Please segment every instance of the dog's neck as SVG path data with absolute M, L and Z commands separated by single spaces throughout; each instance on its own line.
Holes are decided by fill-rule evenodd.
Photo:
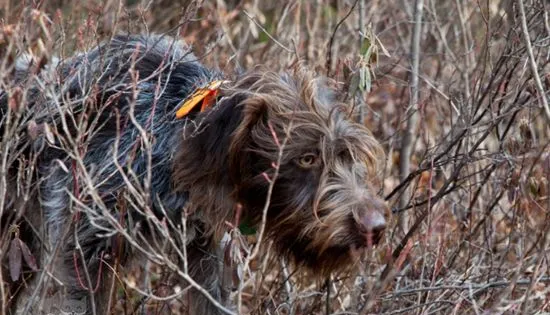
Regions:
M 184 136 L 175 156 L 173 178 L 174 189 L 179 192 L 186 192 L 190 195 L 186 208 L 189 214 L 203 222 L 208 232 L 216 234 L 226 231 L 228 227 L 224 222 L 234 222 L 237 208 L 237 204 L 234 200 L 236 186 L 235 179 L 240 171 L 230 167 L 232 138 L 242 119 L 239 97 L 221 97 L 214 106 L 196 114 L 182 119 L 189 119 L 183 132 Z M 220 220 L 221 216 L 225 220 Z

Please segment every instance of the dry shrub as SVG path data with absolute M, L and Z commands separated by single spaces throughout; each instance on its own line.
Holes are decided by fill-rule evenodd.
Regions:
M 393 207 L 392 224 L 381 247 L 365 254 L 358 274 L 340 275 L 312 285 L 311 276 L 270 254 L 270 244 L 263 244 L 261 259 L 254 260 L 247 271 L 238 265 L 233 276 L 242 279 L 242 312 L 258 314 L 457 313 L 531 313 L 548 311 L 548 258 L 550 151 L 550 132 L 535 74 L 530 67 L 529 52 L 521 26 L 522 15 L 515 0 L 456 1 L 425 0 L 421 34 L 419 116 L 414 132 L 410 174 L 400 181 L 398 167 L 401 149 L 410 94 L 411 62 L 414 4 L 407 1 L 240 1 L 69 1 L 53 0 L 30 4 L 9 0 L 0 6 L 0 90 L 9 95 L 13 113 L 25 106 L 26 88 L 12 84 L 13 64 L 22 53 L 32 53 L 37 72 L 57 57 L 61 58 L 89 48 L 118 32 L 156 32 L 178 36 L 191 43 L 204 63 L 231 73 L 263 63 L 274 69 L 284 69 L 301 60 L 319 72 L 337 78 L 348 101 L 362 106 L 364 122 L 372 129 L 389 154 L 384 169 L 380 170 L 384 196 Z M 150 314 L 186 313 L 186 302 L 181 293 L 168 300 L 158 298 L 183 291 L 166 267 L 149 262 L 130 273 L 119 274 L 114 311 L 124 315 L 147 310 Z M 550 39 L 549 4 L 545 0 L 523 1 L 532 54 L 547 99 L 550 91 Z M 20 117 L 15 114 L 1 121 L 0 164 L 0 211 L 4 214 L 22 210 L 6 202 L 5 170 L 17 162 L 18 134 Z M 10 302 L 8 248 L 18 234 L 1 222 L 2 312 Z M 233 260 L 244 261 L 253 239 L 234 243 Z M 26 161 L 19 174 L 23 191 L 31 172 L 32 161 Z M 407 212 L 407 231 L 397 227 L 397 218 Z M 411 193 L 403 208 L 397 205 L 406 187 Z

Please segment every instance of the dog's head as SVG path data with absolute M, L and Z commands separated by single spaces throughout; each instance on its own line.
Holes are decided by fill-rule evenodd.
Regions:
M 290 254 L 297 263 L 303 264 L 320 273 L 330 272 L 350 265 L 350 252 L 377 244 L 385 227 L 386 204 L 375 195 L 370 179 L 374 178 L 377 167 L 383 159 L 383 150 L 367 128 L 355 122 L 350 106 L 335 101 L 327 80 L 316 78 L 300 67 L 292 73 L 280 74 L 267 71 L 257 71 L 242 77 L 221 90 L 218 106 L 194 119 L 199 127 L 187 132 L 177 164 L 175 181 L 190 190 L 190 202 L 197 207 L 197 211 L 210 211 L 205 217 L 206 225 L 219 226 L 219 217 L 235 211 L 235 204 L 241 204 L 244 217 L 257 226 L 261 223 L 263 212 L 267 209 L 266 233 L 281 252 Z

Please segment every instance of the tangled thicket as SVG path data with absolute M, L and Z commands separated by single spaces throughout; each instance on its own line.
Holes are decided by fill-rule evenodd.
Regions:
M 87 50 L 118 32 L 155 32 L 178 36 L 189 42 L 205 64 L 230 72 L 265 64 L 274 69 L 288 68 L 300 60 L 321 73 L 338 79 L 347 100 L 361 107 L 360 117 L 384 145 L 388 159 L 380 173 L 381 193 L 392 206 L 391 223 L 382 245 L 366 254 L 359 273 L 312 284 L 307 274 L 296 272 L 286 262 L 267 254 L 239 267 L 236 276 L 244 282 L 234 294 L 241 302 L 243 313 L 265 314 L 462 313 L 522 313 L 549 312 L 548 248 L 550 225 L 550 109 L 550 4 L 547 0 L 413 1 L 350 0 L 284 1 L 150 1 L 71 1 L 53 0 L 28 4 L 9 0 L 0 5 L 0 89 L 9 96 L 14 115 L 1 121 L 0 160 L 0 214 L 13 210 L 6 202 L 6 169 L 14 163 L 19 139 L 15 137 L 18 127 L 17 107 L 24 106 L 25 87 L 15 86 L 11 78 L 14 63 L 22 53 L 31 53 L 38 71 L 54 59 Z M 130 273 L 120 274 L 114 310 L 127 315 L 147 309 L 151 314 L 185 313 L 185 304 L 171 272 L 164 266 L 149 262 Z M 7 258 L 9 245 L 17 238 L 17 227 L 6 228 L 1 222 L 2 314 L 10 301 L 8 270 L 18 266 Z M 244 261 L 250 245 L 243 241 L 237 258 Z M 415 34 L 419 41 L 419 51 L 413 50 Z M 404 156 L 403 147 L 411 147 L 411 156 Z M 269 254 L 269 244 L 263 244 L 262 250 Z M 29 169 L 21 169 L 22 180 L 25 176 Z M 418 77 L 412 65 L 418 63 Z M 403 168 L 403 160 L 411 162 Z

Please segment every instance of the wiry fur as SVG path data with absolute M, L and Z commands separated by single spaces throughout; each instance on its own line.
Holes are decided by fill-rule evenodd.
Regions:
M 266 232 L 281 253 L 323 276 L 350 264 L 349 249 L 364 247 L 382 231 L 385 205 L 372 192 L 369 181 L 383 151 L 366 128 L 352 121 L 349 105 L 337 103 L 329 89 L 330 81 L 316 78 L 302 68 L 280 74 L 261 68 L 239 76 L 221 88 L 217 103 L 212 109 L 181 119 L 174 118 L 177 105 L 198 87 L 222 76 L 203 67 L 185 45 L 164 36 L 120 36 L 88 52 L 60 62 L 55 69 L 36 76 L 29 75 L 31 66 L 17 68 L 15 82 L 32 87 L 26 95 L 23 121 L 43 131 L 36 138 L 22 131 L 21 151 L 26 157 L 37 156 L 36 180 L 40 188 L 34 195 L 42 210 L 25 209 L 24 216 L 38 234 L 28 238 L 44 240 L 41 259 L 43 263 L 56 256 L 55 275 L 65 284 L 65 294 L 72 299 L 89 298 L 88 313 L 94 309 L 101 313 L 108 307 L 106 281 L 100 281 L 98 292 L 92 296 L 81 284 L 84 271 L 76 272 L 75 267 L 86 268 L 94 285 L 98 276 L 107 277 L 109 270 L 101 264 L 111 264 L 116 256 L 123 263 L 135 257 L 131 250 L 125 250 L 110 231 L 118 224 L 139 240 L 143 235 L 156 233 L 149 213 L 173 223 L 174 233 L 180 231 L 183 213 L 187 223 L 186 245 L 190 275 L 218 300 L 224 299 L 218 277 L 220 261 L 215 249 L 229 221 L 233 221 L 236 209 L 242 206 L 243 216 L 255 226 L 260 223 L 269 188 L 269 181 L 278 169 L 267 214 Z M 191 299 L 193 314 L 213 314 L 219 312 L 199 292 L 192 290 Z M 0 96 L 2 116 L 7 112 L 8 92 Z M 16 191 L 16 162 L 10 174 L 11 191 Z M 308 154 L 314 157 L 312 165 L 303 165 L 301 158 Z M 50 143 L 42 123 L 47 123 L 55 141 Z M 283 144 L 282 158 L 279 165 L 275 165 Z M 11 195 L 12 204 L 17 201 L 17 195 Z

